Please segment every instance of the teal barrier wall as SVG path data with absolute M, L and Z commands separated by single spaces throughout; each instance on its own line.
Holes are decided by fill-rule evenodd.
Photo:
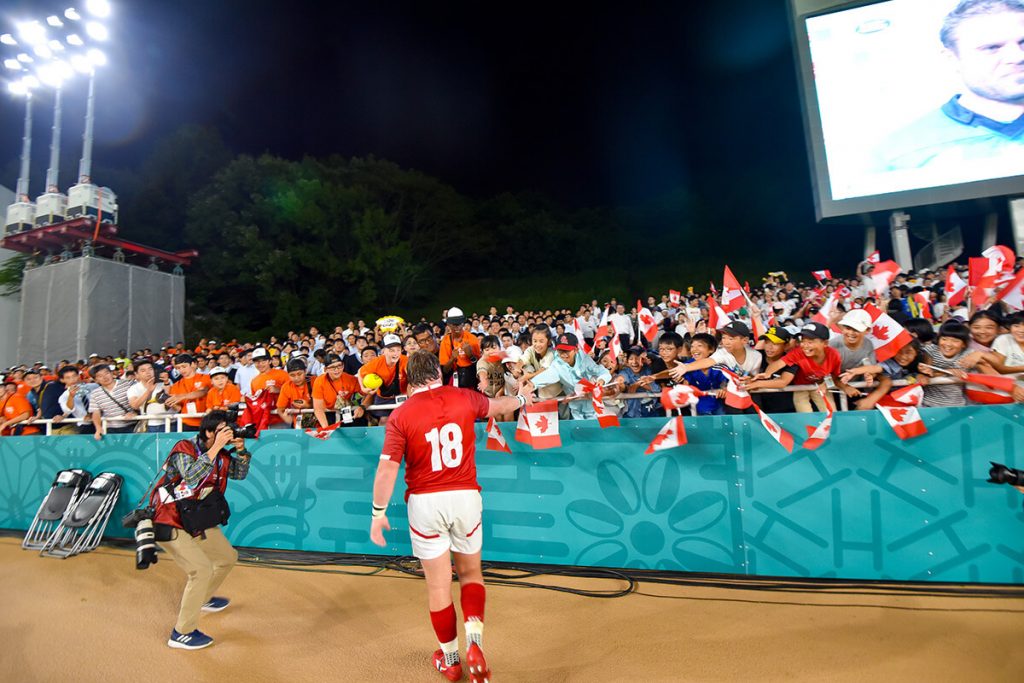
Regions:
M 929 434 L 901 443 L 876 411 L 836 414 L 832 439 L 818 451 L 785 452 L 750 416 L 686 418 L 689 445 L 648 457 L 642 453 L 665 419 L 624 420 L 622 428 L 603 430 L 594 422 L 561 422 L 563 448 L 537 452 L 513 441 L 514 423 L 501 426 L 514 454 L 478 451 L 479 478 L 485 492 L 484 556 L 490 560 L 784 576 L 1012 583 L 1024 583 L 1024 496 L 1010 487 L 985 484 L 989 459 L 1024 468 L 1022 406 L 922 410 Z M 368 539 L 370 493 L 383 435 L 382 429 L 348 429 L 323 442 L 290 430 L 269 432 L 251 446 L 254 458 L 250 476 L 227 489 L 234 514 L 226 532 L 235 545 L 355 553 L 379 553 Z M 73 466 L 122 474 L 127 483 L 109 532 L 124 536 L 116 521 L 128 511 L 177 437 L 172 435 L 112 435 L 97 443 L 90 437 L 21 437 L 0 439 L 0 527 L 25 529 L 58 470 Z M 393 527 L 387 554 L 411 553 L 401 486 L 388 513 Z M 815 416 L 782 415 L 778 421 L 800 440 Z M 483 425 L 478 425 L 478 444 L 483 445 Z

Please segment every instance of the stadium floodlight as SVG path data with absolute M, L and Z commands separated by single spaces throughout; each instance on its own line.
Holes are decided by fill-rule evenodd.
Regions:
M 56 53 L 65 50 L 64 45 L 58 40 L 49 40 L 48 46 L 52 52 Z
M 5 33 L 0 36 L 0 43 L 8 45 L 18 45 L 17 40 L 9 33 Z
M 102 18 L 107 17 L 111 11 L 110 3 L 106 0 L 86 0 L 86 9 L 95 16 Z
M 16 59 L 9 59 L 4 59 L 4 66 L 8 69 L 16 71 L 22 70 L 22 64 Z
M 51 62 L 40 66 L 37 70 L 37 74 L 40 81 L 46 85 L 55 88 L 60 88 L 64 80 L 63 75 L 55 63 Z
M 95 40 L 100 41 L 105 41 L 109 35 L 107 28 L 101 23 L 95 21 L 91 21 L 86 24 L 86 33 Z
M 77 71 L 83 74 L 90 74 L 93 70 L 93 65 L 87 57 L 81 54 L 73 54 L 70 59 L 71 66 Z
M 46 29 L 37 21 L 31 21 L 29 22 L 24 22 L 18 25 L 18 34 L 24 41 L 30 45 L 44 44 L 47 40 Z
M 31 56 L 26 53 L 19 53 L 17 56 L 18 61 L 25 63 L 31 63 L 35 61 Z
M 64 17 L 72 21 L 77 21 L 81 19 L 81 16 L 74 7 L 64 10 Z
M 107 64 L 107 57 L 101 50 L 94 48 L 86 52 L 86 56 L 91 64 L 95 66 L 103 66 Z
M 33 50 L 37 56 L 43 59 L 50 59 L 53 57 L 53 53 L 51 49 L 45 44 L 39 44 L 34 46 Z
M 24 96 L 29 94 L 29 90 L 27 86 L 21 81 L 14 81 L 7 84 L 9 92 L 17 96 Z
M 63 26 L 63 23 L 59 17 L 55 15 L 50 15 L 46 20 L 49 25 L 56 28 L 59 28 Z
M 35 76 L 31 75 L 25 75 L 20 81 L 30 90 L 40 87 L 40 82 Z
M 84 42 L 80 36 L 76 34 L 68 34 L 65 39 L 68 44 L 74 46 L 80 46 L 84 45 Z

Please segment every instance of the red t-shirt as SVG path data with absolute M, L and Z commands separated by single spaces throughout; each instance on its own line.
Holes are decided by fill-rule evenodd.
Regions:
M 787 365 L 797 366 L 798 370 L 793 381 L 793 385 L 820 384 L 826 376 L 830 375 L 837 379 L 841 373 L 841 356 L 835 348 L 825 346 L 825 359 L 820 365 L 810 358 L 799 347 L 787 353 L 782 359 Z
M 406 458 L 406 501 L 411 494 L 451 490 L 481 490 L 476 479 L 474 421 L 488 416 L 489 400 L 477 391 L 437 385 L 433 388 L 417 392 L 393 412 L 386 425 L 386 433 L 381 457 L 399 463 Z

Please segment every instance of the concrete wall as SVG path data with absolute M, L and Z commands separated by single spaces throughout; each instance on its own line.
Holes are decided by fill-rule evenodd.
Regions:
M 19 330 L 20 302 L 20 296 L 15 295 L 8 297 L 0 297 L 0 367 L 5 368 L 14 364 L 16 360 Z M 6 207 L 14 201 L 14 191 L 0 185 L 0 211 L 6 211 Z M 4 261 L 17 253 L 0 248 L 0 262 Z

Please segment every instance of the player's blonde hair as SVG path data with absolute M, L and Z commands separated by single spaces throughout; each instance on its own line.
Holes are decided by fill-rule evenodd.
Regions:
M 426 386 L 441 379 L 441 368 L 438 358 L 432 354 L 424 350 L 417 350 L 410 355 L 407 367 L 408 383 L 411 386 Z

